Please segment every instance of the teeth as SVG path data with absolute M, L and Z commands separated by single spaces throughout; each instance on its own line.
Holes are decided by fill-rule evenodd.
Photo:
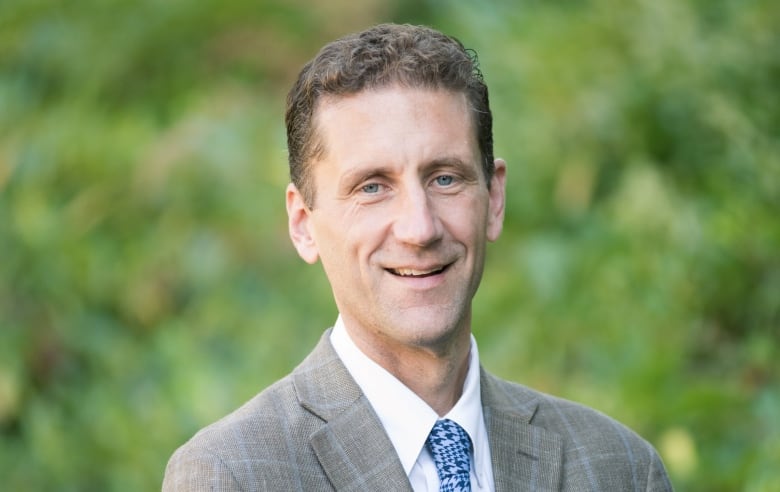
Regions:
M 400 269 L 395 269 L 393 272 L 401 276 L 422 276 L 431 274 L 440 271 L 440 268 L 438 268 L 427 270 L 419 270 L 402 268 Z

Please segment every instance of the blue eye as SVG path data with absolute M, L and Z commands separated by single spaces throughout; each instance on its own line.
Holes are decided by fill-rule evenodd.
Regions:
M 448 186 L 452 184 L 454 180 L 453 176 L 447 175 L 441 175 L 443 176 L 438 176 L 435 181 L 438 185 L 443 186 Z
M 374 194 L 379 192 L 380 190 L 380 185 L 377 183 L 371 183 L 362 187 L 362 191 L 369 194 Z

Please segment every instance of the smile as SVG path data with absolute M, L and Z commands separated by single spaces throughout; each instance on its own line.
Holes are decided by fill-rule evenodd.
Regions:
M 403 277 L 407 277 L 422 278 L 439 274 L 446 270 L 450 266 L 448 265 L 443 266 L 429 269 L 396 268 L 388 268 L 387 271 L 394 275 Z

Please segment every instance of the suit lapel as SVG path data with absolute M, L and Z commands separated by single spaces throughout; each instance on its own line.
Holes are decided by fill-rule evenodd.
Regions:
M 311 443 L 324 469 L 336 490 L 386 490 L 411 491 L 410 484 L 396 453 L 373 410 L 364 397 L 352 407 L 330 421 L 312 436 Z
M 386 490 L 411 491 L 411 487 L 401 463 L 390 441 L 373 409 L 334 351 L 329 340 L 330 330 L 327 330 L 311 355 L 294 371 L 294 383 L 301 405 L 324 421 L 323 425 L 311 436 L 310 443 L 324 471 L 336 490 Z
M 294 383 L 299 402 L 305 409 L 323 420 L 323 425 L 310 436 L 310 443 L 322 467 L 335 489 L 347 491 L 356 490 L 394 490 L 411 492 L 411 486 L 396 453 L 375 412 L 330 345 L 328 329 L 314 350 L 293 373 Z M 556 491 L 560 489 L 562 466 L 562 440 L 558 435 L 530 423 L 538 407 L 538 396 L 527 388 L 503 381 L 481 370 L 481 386 L 484 415 L 489 438 L 496 492 L 525 490 L 542 491 Z
M 521 386 L 504 382 L 488 374 L 483 369 L 481 383 L 484 415 L 490 443 L 491 456 L 496 492 L 525 490 L 540 491 L 556 491 L 560 489 L 562 461 L 562 441 L 559 435 L 529 424 L 538 406 L 535 395 Z

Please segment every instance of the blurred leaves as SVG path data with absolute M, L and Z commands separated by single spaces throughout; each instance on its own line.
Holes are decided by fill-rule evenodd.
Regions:
M 493 101 L 497 153 L 509 162 L 508 209 L 504 237 L 491 247 L 484 282 L 475 304 L 475 329 L 484 365 L 503 376 L 592 405 L 631 425 L 658 446 L 679 489 L 771 491 L 780 488 L 780 393 L 778 355 L 780 344 L 780 104 L 780 8 L 770 0 L 627 0 L 487 2 L 303 2 L 297 0 L 170 2 L 8 0 L 0 4 L 0 475 L 12 490 L 134 490 L 159 488 L 167 456 L 196 430 L 231 410 L 298 364 L 336 314 L 323 273 L 299 261 L 287 238 L 283 193 L 287 178 L 283 123 L 284 93 L 302 64 L 332 37 L 381 21 L 426 22 L 451 33 L 478 51 Z

